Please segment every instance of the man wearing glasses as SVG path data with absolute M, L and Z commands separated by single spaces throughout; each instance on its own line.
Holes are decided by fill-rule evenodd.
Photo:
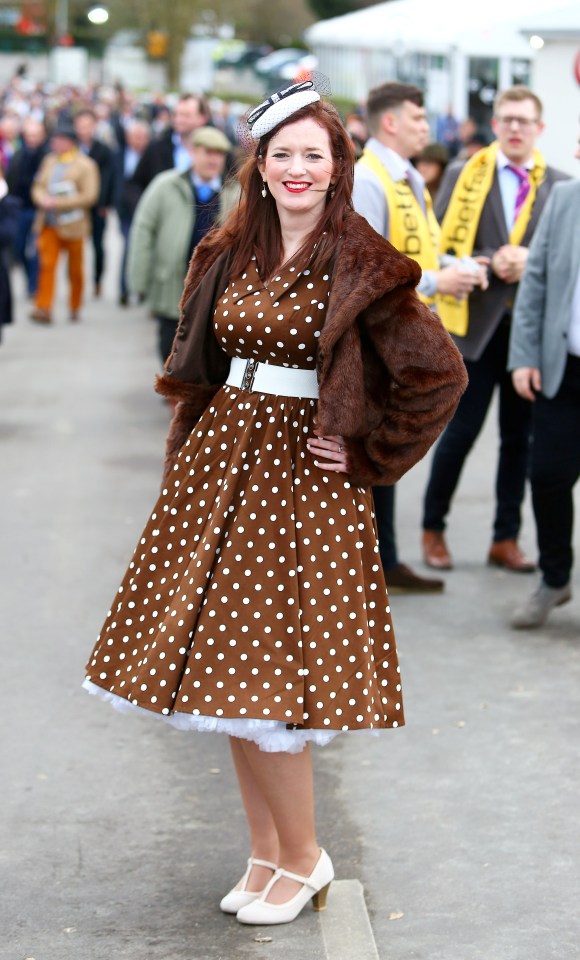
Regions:
M 436 307 L 463 356 L 470 380 L 454 417 L 435 448 L 425 499 L 423 523 L 423 551 L 426 564 L 439 569 L 451 569 L 452 561 L 444 536 L 446 520 L 465 460 L 483 425 L 496 385 L 499 389 L 499 419 L 500 439 L 496 486 L 496 506 L 492 541 L 487 562 L 517 572 L 533 572 L 534 564 L 524 556 L 518 545 L 529 448 L 531 403 L 517 394 L 506 369 L 512 309 L 518 283 L 525 269 L 529 245 L 552 185 L 567 176 L 548 166 L 535 145 L 543 129 L 541 100 L 527 87 L 515 86 L 497 95 L 492 126 L 497 140 L 477 153 L 460 169 L 448 170 L 437 197 L 436 213 L 442 224 L 442 251 L 460 257 L 489 257 L 489 289 L 477 288 L 464 300 L 441 297 Z

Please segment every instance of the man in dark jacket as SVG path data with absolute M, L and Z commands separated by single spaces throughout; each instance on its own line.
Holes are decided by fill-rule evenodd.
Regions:
M 48 151 L 46 132 L 43 124 L 31 117 L 24 121 L 22 129 L 23 146 L 15 152 L 10 162 L 6 176 L 10 194 L 19 199 L 18 227 L 14 243 L 14 249 L 16 260 L 23 265 L 26 275 L 28 296 L 34 297 L 37 288 L 39 264 L 35 238 L 33 234 L 32 227 L 36 211 L 31 195 L 31 187 L 44 157 Z
M 151 132 L 148 123 L 142 120 L 134 120 L 124 126 L 124 143 L 115 156 L 115 205 L 124 242 L 123 258 L 121 263 L 119 301 L 121 306 L 126 306 L 129 301 L 129 291 L 126 278 L 128 243 L 129 234 L 136 207 L 143 191 L 141 187 L 135 180 L 135 171 L 150 141 Z
M 182 172 L 191 166 L 191 138 L 194 131 L 207 125 L 210 119 L 209 106 L 203 97 L 189 94 L 181 96 L 175 108 L 172 127 L 155 140 L 150 143 L 139 163 L 134 176 L 135 182 L 144 190 L 156 175 L 164 171 L 172 169 Z
M 440 315 L 464 358 L 470 382 L 454 417 L 439 440 L 432 459 L 423 518 L 423 551 L 427 565 L 448 570 L 453 564 L 444 534 L 447 519 L 465 462 L 479 434 L 496 389 L 499 395 L 499 434 L 495 514 L 488 563 L 516 573 L 533 572 L 535 564 L 523 554 L 518 542 L 529 454 L 531 403 L 516 393 L 506 368 L 513 302 L 526 264 L 530 243 L 553 184 L 567 176 L 548 165 L 535 145 L 544 128 L 541 100 L 527 87 L 515 86 L 497 95 L 492 126 L 497 139 L 472 157 L 462 169 L 448 167 L 437 197 L 436 212 L 442 221 L 442 248 L 459 256 L 484 256 L 490 259 L 488 289 L 475 289 L 466 301 L 438 305 Z
M 94 296 L 99 297 L 101 292 L 101 284 L 105 263 L 104 248 L 103 243 L 108 210 L 114 206 L 114 157 L 113 152 L 107 145 L 95 138 L 96 117 L 93 111 L 86 109 L 79 112 L 74 118 L 74 128 L 77 135 L 80 150 L 98 165 L 100 176 L 100 191 L 98 201 L 91 210 L 92 232 L 92 239 L 94 254 Z
M 0 162 L 0 340 L 3 325 L 12 322 L 12 297 L 8 264 L 7 261 L 10 248 L 14 242 L 18 226 L 18 216 L 20 204 L 20 200 L 8 193 L 8 185 L 5 179 L 2 165 Z

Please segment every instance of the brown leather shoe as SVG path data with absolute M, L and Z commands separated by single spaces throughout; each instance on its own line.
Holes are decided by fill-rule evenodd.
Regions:
M 444 535 L 441 531 L 429 530 L 424 530 L 422 536 L 423 555 L 425 564 L 430 567 L 443 570 L 450 570 L 453 566 L 453 562 L 445 541 Z
M 50 324 L 52 321 L 52 317 L 49 311 L 45 309 L 41 308 L 35 306 L 31 311 L 29 315 L 30 319 L 34 321 L 39 323 Z
M 488 559 L 488 564 L 495 566 L 502 567 L 513 572 L 526 573 L 535 572 L 536 566 L 520 549 L 515 539 L 507 539 L 500 541 L 494 542 L 489 550 Z
M 388 590 L 391 594 L 414 593 L 427 593 L 440 592 L 444 590 L 445 585 L 444 581 L 439 579 L 422 577 L 414 572 L 411 568 L 404 564 L 399 563 L 396 567 L 391 567 L 385 570 L 385 578 Z

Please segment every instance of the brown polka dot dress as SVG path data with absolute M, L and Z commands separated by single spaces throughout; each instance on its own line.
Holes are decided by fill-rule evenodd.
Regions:
M 89 662 L 85 686 L 122 708 L 148 710 L 182 729 L 217 730 L 254 740 L 263 749 L 297 751 L 309 740 L 323 745 L 341 731 L 396 727 L 404 723 L 399 671 L 386 588 L 380 563 L 370 491 L 350 485 L 344 474 L 322 471 L 307 448 L 307 438 L 313 434 L 317 400 L 245 391 L 225 384 L 215 396 L 187 440 L 139 542 Z M 295 368 L 313 369 L 329 293 L 329 274 L 286 268 L 265 287 L 252 260 L 245 272 L 231 281 L 215 310 L 214 333 L 227 354 Z

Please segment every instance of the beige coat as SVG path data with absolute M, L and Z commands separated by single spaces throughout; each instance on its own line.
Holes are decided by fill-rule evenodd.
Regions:
M 51 185 L 53 172 L 59 161 L 56 154 L 50 153 L 44 158 L 31 189 L 31 195 L 34 203 L 38 208 L 34 224 L 35 233 L 39 233 L 46 224 L 46 212 L 41 206 L 42 200 L 51 195 L 55 200 L 56 221 L 53 225 L 61 239 L 81 239 L 89 235 L 91 230 L 90 208 L 97 202 L 100 186 L 100 178 L 97 163 L 79 151 L 75 151 L 67 164 L 61 183 L 66 191 L 61 194 L 55 192 Z M 78 216 L 73 215 L 78 211 Z

